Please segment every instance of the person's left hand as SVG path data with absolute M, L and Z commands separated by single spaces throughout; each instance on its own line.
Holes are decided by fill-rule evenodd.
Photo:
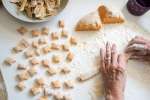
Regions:
M 148 61 L 149 63 L 150 59 L 150 40 L 148 40 L 142 37 L 138 36 L 137 36 L 131 40 L 128 45 L 126 49 L 126 53 L 128 54 L 130 59 L 134 59 L 139 60 Z

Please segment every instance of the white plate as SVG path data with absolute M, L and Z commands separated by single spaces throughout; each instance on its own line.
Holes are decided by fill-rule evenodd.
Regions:
M 49 16 L 41 20 L 42 19 L 34 19 L 30 18 L 23 13 L 24 12 L 19 12 L 15 4 L 11 3 L 10 0 L 2 0 L 2 2 L 7 11 L 13 16 L 18 19 L 26 22 L 33 22 L 31 23 L 43 22 L 48 21 L 58 14 L 64 9 L 68 2 L 68 0 L 62 0 L 61 3 L 62 1 L 61 6 L 58 10 L 57 14 L 52 16 Z

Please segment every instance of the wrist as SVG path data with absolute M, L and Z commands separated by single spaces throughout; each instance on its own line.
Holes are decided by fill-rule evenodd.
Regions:
M 111 94 L 106 94 L 105 99 L 108 100 L 124 100 L 124 94 L 120 92 L 117 94 L 116 94 L 111 93 L 113 94 L 109 93 Z

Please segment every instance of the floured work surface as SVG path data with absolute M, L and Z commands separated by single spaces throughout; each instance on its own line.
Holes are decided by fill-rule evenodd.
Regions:
M 26 64 L 28 62 L 23 53 L 16 54 L 15 56 L 9 55 L 7 56 L 12 57 L 18 62 L 11 66 L 7 66 L 3 65 L 1 68 L 4 78 L 6 85 L 9 100 L 20 100 L 18 99 L 22 98 L 22 100 L 36 100 L 43 95 L 44 92 L 39 93 L 37 92 L 33 92 L 38 95 L 32 96 L 28 93 L 32 87 L 35 80 L 44 77 L 45 82 L 48 84 L 48 88 L 50 88 L 50 91 L 46 93 L 54 93 L 54 97 L 52 96 L 49 97 L 50 100 L 57 97 L 55 94 L 60 93 L 59 96 L 65 95 L 69 95 L 73 100 L 99 100 L 99 98 L 103 98 L 103 87 L 100 75 L 98 75 L 90 80 L 89 80 L 85 82 L 77 82 L 76 79 L 81 73 L 89 73 L 98 68 L 99 66 L 99 53 L 100 47 L 103 47 L 106 42 L 109 41 L 117 44 L 119 52 L 123 52 L 124 49 L 130 39 L 137 35 L 148 36 L 148 34 L 140 28 L 134 24 L 126 22 L 125 24 L 119 25 L 110 25 L 104 28 L 99 32 L 95 33 L 76 33 L 74 34 L 78 41 L 77 46 L 70 47 L 70 48 L 73 53 L 75 57 L 74 57 L 73 61 L 68 64 L 64 61 L 61 60 L 65 60 L 66 55 L 65 52 L 67 51 L 62 51 L 58 52 L 56 47 L 56 51 L 54 52 L 50 51 L 51 53 L 50 55 L 46 56 L 42 56 L 42 55 L 39 57 L 40 61 L 47 58 L 49 59 L 51 67 L 54 67 L 61 70 L 55 75 L 53 76 L 46 75 L 45 73 L 46 70 L 43 70 L 43 65 L 39 64 L 38 67 L 38 74 L 37 74 L 25 82 L 25 86 L 24 90 L 20 92 L 15 86 L 19 83 L 15 80 L 16 74 L 20 73 L 17 69 L 17 64 L 20 63 Z M 150 72 L 150 66 L 143 63 L 130 61 L 127 67 L 127 75 L 128 75 L 126 88 L 125 95 L 126 100 L 134 100 L 132 99 L 140 100 L 142 99 L 147 100 L 149 99 L 150 87 L 149 88 L 150 80 L 149 74 Z M 59 57 L 54 57 L 55 64 L 51 62 L 51 56 L 56 54 L 57 55 L 61 55 L 62 59 L 59 59 Z M 67 87 L 63 85 L 68 80 L 73 80 L 73 87 L 71 82 L 68 83 L 72 85 L 67 85 Z M 71 70 L 70 74 L 67 68 L 65 71 L 61 69 L 65 67 L 66 66 L 62 66 L 66 64 Z M 33 39 L 33 38 L 29 37 L 25 37 L 29 40 L 30 44 Z M 34 70 L 30 72 L 31 75 L 34 74 Z M 70 75 L 65 75 L 64 72 L 69 73 L 69 74 Z M 61 41 L 57 40 L 55 40 L 59 42 L 57 43 L 62 43 Z M 35 63 L 33 64 L 39 63 L 32 59 Z M 38 84 L 42 84 L 40 80 Z M 45 62 L 45 68 L 46 66 L 46 60 Z M 22 83 L 20 86 L 22 89 Z M 58 65 L 59 60 L 61 61 Z M 50 35 L 50 33 L 48 37 L 52 36 Z M 139 95 L 143 95 L 144 96 L 139 96 Z M 14 99 L 10 98 L 15 97 Z M 43 37 L 45 36 L 41 36 L 39 37 Z M 57 89 L 52 89 L 55 88 Z M 70 88 L 72 89 L 67 89 Z
M 36 50 L 36 54 L 34 56 L 34 51 L 26 52 L 24 58 L 24 53 L 19 53 L 14 56 L 10 55 L 10 49 L 12 49 L 23 36 L 18 35 L 15 29 L 19 26 L 8 23 L 2 21 L 5 20 L 9 20 L 10 22 L 14 22 L 10 17 L 4 17 L 0 19 L 3 24 L 0 24 L 1 31 L 1 35 L 2 39 L 0 41 L 6 41 L 6 43 L 1 43 L 2 49 L 1 47 L 2 52 L 1 56 L 3 60 L 7 57 L 11 57 L 15 59 L 16 63 L 11 66 L 5 66 L 3 65 L 0 67 L 2 71 L 6 85 L 9 100 L 26 100 L 36 100 L 43 96 L 43 94 L 49 96 L 49 99 L 58 98 L 63 98 L 63 94 L 69 96 L 74 100 L 99 100 L 103 98 L 103 91 L 102 93 L 103 87 L 101 78 L 100 74 L 90 80 L 83 82 L 79 82 L 75 81 L 79 74 L 87 74 L 92 72 L 99 67 L 99 53 L 100 47 L 103 47 L 106 42 L 109 41 L 117 44 L 119 52 L 123 52 L 124 49 L 128 42 L 136 35 L 141 35 L 145 37 L 149 37 L 149 34 L 133 23 L 127 22 L 125 24 L 117 25 L 108 25 L 103 27 L 100 31 L 96 32 L 80 32 L 80 33 L 72 31 L 73 22 L 78 20 L 73 20 L 68 18 L 70 11 L 75 12 L 73 16 L 76 18 L 74 15 L 79 15 L 83 13 L 81 7 L 73 7 L 73 5 L 78 6 L 74 4 L 76 0 L 73 0 L 69 7 L 73 9 L 67 9 L 61 14 L 67 18 L 65 24 L 69 24 L 70 27 L 66 27 L 69 35 L 73 34 L 78 41 L 76 46 L 73 38 L 72 40 L 73 46 L 68 46 L 68 44 L 63 45 L 59 51 L 60 46 L 53 44 L 49 45 L 53 47 L 50 50 L 48 45 L 45 48 L 45 43 L 46 43 L 45 39 L 39 39 L 39 37 L 47 37 L 49 42 L 55 41 L 61 44 L 63 43 L 62 41 L 69 39 L 66 34 L 61 35 L 59 34 L 61 38 L 61 42 L 57 35 L 51 35 L 50 36 L 51 32 L 56 32 L 60 33 L 61 29 L 57 28 L 53 21 L 49 24 L 50 32 L 48 36 L 46 29 L 43 34 L 36 38 L 34 38 L 30 35 L 25 35 L 24 38 L 28 40 L 35 50 L 39 44 L 44 46 L 43 52 L 47 54 L 40 54 L 38 50 Z M 150 81 L 149 72 L 150 74 L 150 69 L 149 65 L 144 64 L 140 62 L 134 62 L 129 61 L 127 72 L 128 76 L 126 89 L 125 96 L 126 100 L 149 100 L 150 96 L 150 86 L 149 88 Z M 30 58 L 30 63 L 36 65 L 28 71 L 29 75 L 29 80 L 28 78 L 28 74 L 21 75 L 20 79 L 27 79 L 24 84 L 20 83 L 19 85 L 15 79 L 16 75 L 23 69 L 27 66 L 17 65 L 20 64 L 24 65 L 28 64 L 29 58 L 28 59 L 25 57 L 37 56 L 38 60 Z M 46 90 L 43 92 L 38 88 L 33 86 L 34 83 L 39 84 L 37 85 L 43 86 L 43 81 L 47 83 L 50 90 Z M 88 0 L 86 6 L 81 3 L 83 8 L 85 7 L 88 9 L 84 9 L 85 14 L 92 8 L 88 7 Z M 34 30 L 32 35 L 37 36 L 40 34 L 38 30 Z M 18 45 L 15 49 L 18 51 L 22 51 L 22 46 Z M 89 6 L 93 5 L 93 9 L 98 2 L 91 4 L 90 0 Z M 9 59 L 7 60 L 10 64 L 14 62 L 13 60 Z M 30 88 L 35 96 L 29 94 Z M 59 26 L 64 27 L 63 22 L 60 22 Z M 30 32 L 32 28 L 32 25 L 27 24 L 30 28 L 29 29 Z M 16 88 L 16 84 L 22 91 L 21 92 Z M 24 33 L 26 31 L 25 29 L 21 31 Z M 71 50 L 71 53 L 68 52 L 68 49 Z M 68 63 L 71 59 L 73 62 Z M 52 65 L 47 69 L 49 64 Z M 43 27 L 38 27 L 39 30 Z M 61 66 L 66 64 L 68 66 Z M 89 78 L 84 77 L 85 80 Z M 46 63 L 48 59 L 49 63 Z M 55 95 L 58 93 L 60 95 Z M 68 43 L 70 44 L 70 40 Z M 16 41 L 16 43 L 13 42 Z

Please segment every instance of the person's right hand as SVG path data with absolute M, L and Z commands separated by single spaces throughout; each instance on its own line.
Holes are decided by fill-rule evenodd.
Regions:
M 126 53 L 130 55 L 129 58 L 132 59 L 141 60 L 146 61 L 150 61 L 150 40 L 148 40 L 142 37 L 137 36 L 131 40 L 128 45 L 126 49 Z
M 100 50 L 100 56 L 101 58 L 100 63 L 101 65 L 100 70 L 102 74 L 102 76 L 104 83 L 105 96 L 105 100 L 124 100 L 124 90 L 126 82 L 126 71 L 125 73 L 126 67 L 126 59 L 124 54 L 118 54 L 116 45 L 115 44 L 111 45 L 108 41 L 106 45 L 106 46 Z

